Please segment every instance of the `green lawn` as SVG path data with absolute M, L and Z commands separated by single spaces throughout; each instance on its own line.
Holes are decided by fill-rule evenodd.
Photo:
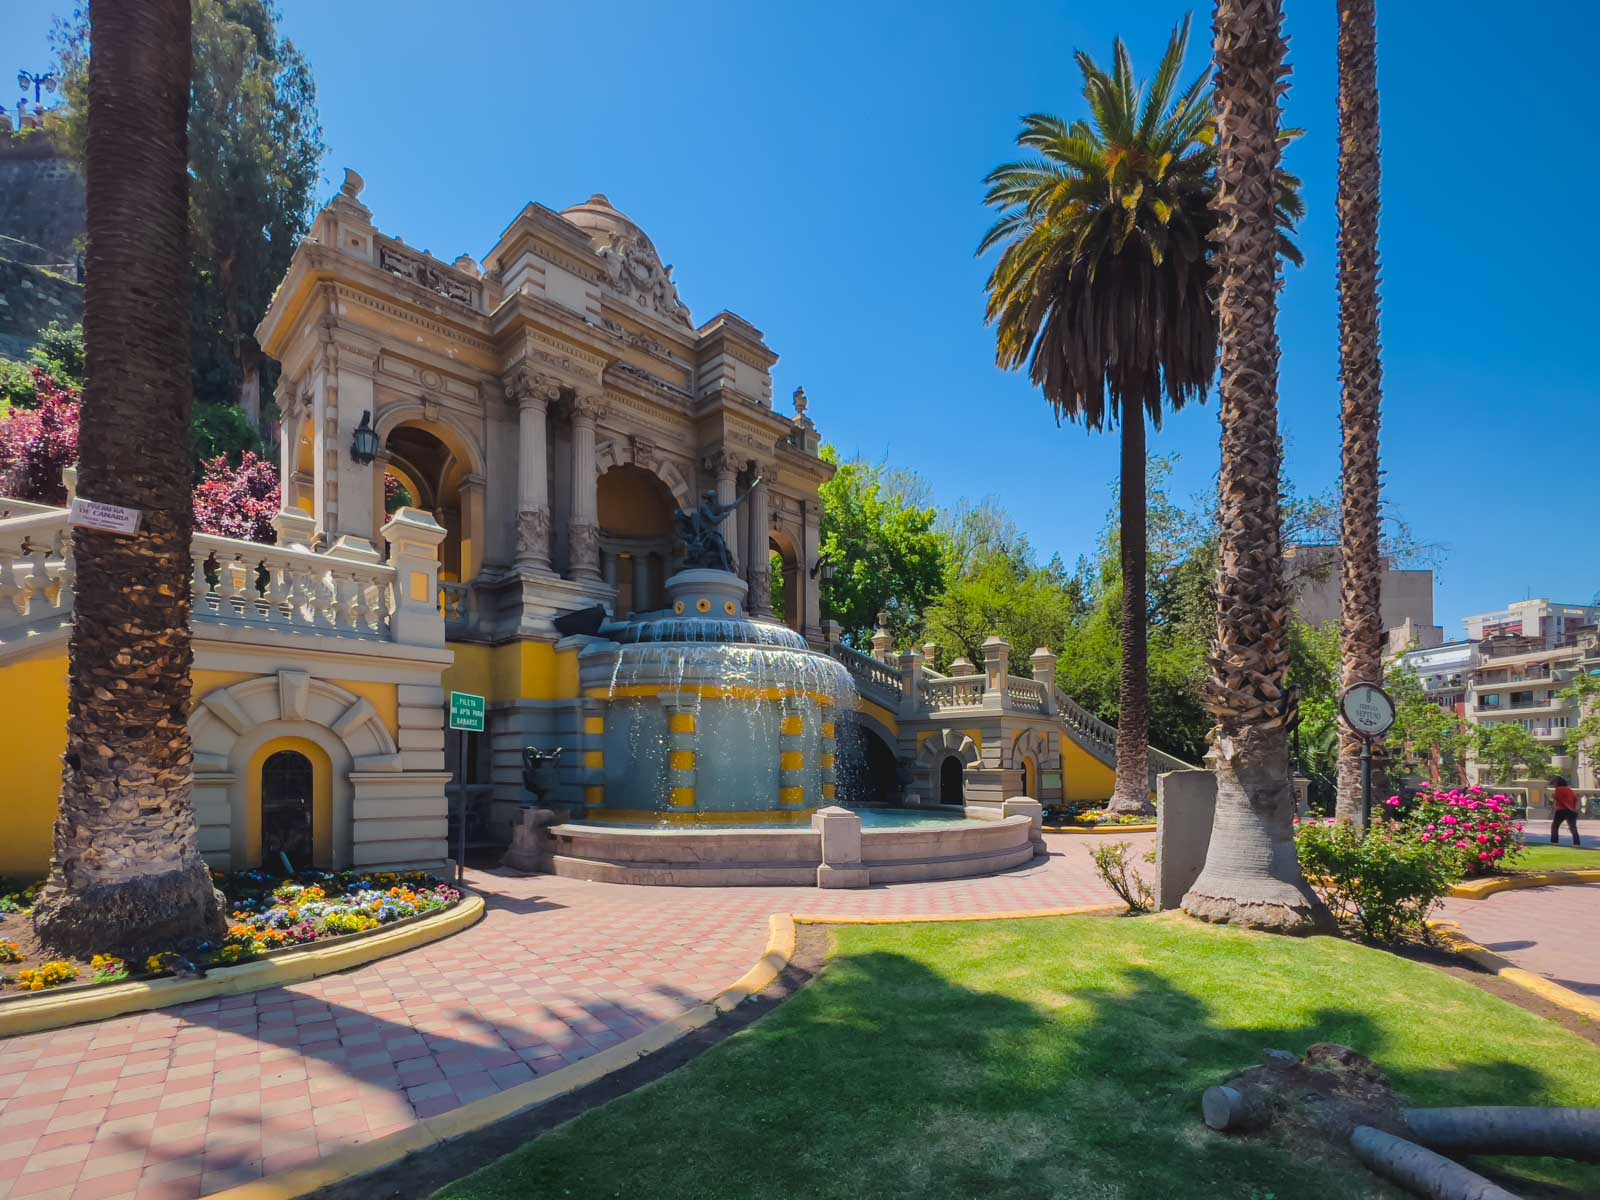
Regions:
M 1376 1058 L 1414 1103 L 1600 1104 L 1600 1048 L 1439 971 L 1332 938 L 1293 940 L 1197 925 L 1171 915 L 1143 919 L 1075 918 L 986 923 L 843 927 L 832 962 L 820 978 L 762 1021 L 667 1078 L 562 1127 L 440 1193 L 455 1200 L 547 1196 L 567 1198 L 889 1197 L 1299 1200 L 1400 1195 L 1333 1161 L 1298 1161 L 1266 1143 L 1212 1135 L 1198 1119 L 1199 1093 L 1274 1046 L 1300 1052 L 1318 1040 L 1346 1043 Z M 1525 1190 L 1527 1197 L 1600 1195 L 1600 1169 L 1538 1161 L 1521 1169 L 1548 1184 Z
M 1576 869 L 1589 869 L 1600 870 L 1600 850 L 1585 847 L 1575 847 L 1570 844 L 1569 836 L 1564 829 L 1562 845 L 1554 846 L 1549 844 L 1546 837 L 1529 844 L 1524 855 L 1517 860 L 1514 871 L 1542 871 Z

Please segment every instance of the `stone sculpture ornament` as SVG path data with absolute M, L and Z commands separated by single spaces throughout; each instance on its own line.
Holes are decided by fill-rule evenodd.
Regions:
M 724 519 L 738 508 L 763 482 L 758 477 L 746 492 L 728 504 L 719 503 L 714 490 L 705 491 L 698 506 L 690 512 L 679 510 L 674 513 L 674 529 L 685 544 L 684 568 L 708 568 L 734 573 L 732 559 L 720 528 Z

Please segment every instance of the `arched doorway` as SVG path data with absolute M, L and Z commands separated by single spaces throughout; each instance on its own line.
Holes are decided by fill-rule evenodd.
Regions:
M 942 761 L 939 772 L 939 788 L 938 803 L 945 805 L 960 805 L 964 803 L 963 789 L 964 777 L 964 766 L 960 758 L 954 755 L 948 755 Z
M 397 481 L 411 505 L 431 513 L 447 533 L 439 549 L 441 582 L 471 582 L 483 562 L 485 529 L 482 508 L 482 481 L 474 475 L 465 445 L 455 430 L 418 419 L 403 419 L 389 429 L 384 439 L 384 475 Z M 389 495 L 382 493 L 376 513 L 380 525 L 387 517 Z
M 617 590 L 616 615 L 652 611 L 664 605 L 663 581 L 672 573 L 673 515 L 677 506 L 671 490 L 655 473 L 632 464 L 621 464 L 604 471 L 597 483 L 597 502 L 602 576 Z
M 1023 796 L 1035 799 L 1039 798 L 1039 768 L 1037 759 L 1030 755 L 1022 757 L 1023 787 Z
M 261 767 L 261 863 L 270 869 L 281 866 L 285 857 L 295 870 L 311 865 L 314 854 L 314 771 L 310 760 L 300 752 L 284 750 L 269 755 Z

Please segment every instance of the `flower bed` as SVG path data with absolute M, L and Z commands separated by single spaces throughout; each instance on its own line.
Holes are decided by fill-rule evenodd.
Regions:
M 38 887 L 0 896 L 0 1000 L 69 985 L 92 985 L 199 972 L 216 967 L 226 967 L 304 945 L 359 935 L 452 907 L 461 900 L 461 892 L 426 873 L 303 871 L 291 877 L 254 870 L 228 874 L 214 873 L 215 884 L 226 900 L 229 914 L 227 933 L 221 941 L 193 943 L 150 955 L 142 962 L 130 963 L 109 954 L 97 955 L 87 962 L 50 957 L 35 939 L 29 915 Z
M 1061 805 L 1052 805 L 1045 809 L 1044 818 L 1045 825 L 1084 827 L 1115 827 L 1150 823 L 1154 819 L 1147 816 L 1109 814 L 1101 808 L 1080 802 L 1071 802 Z

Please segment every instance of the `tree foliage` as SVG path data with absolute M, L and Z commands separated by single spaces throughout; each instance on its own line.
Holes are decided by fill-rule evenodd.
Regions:
M 246 450 L 235 467 L 221 454 L 203 464 L 201 481 L 194 493 L 195 531 L 268 544 L 275 543 L 277 535 L 271 521 L 279 510 L 280 483 L 277 468 L 268 460 Z
M 1500 784 L 1509 784 L 1520 778 L 1538 778 L 1549 774 L 1551 754 L 1549 749 L 1538 741 L 1531 732 L 1512 722 L 1497 722 L 1473 727 L 1474 754 L 1478 763 L 1488 768 L 1493 781 Z
M 307 230 L 324 152 L 314 82 L 305 56 L 278 31 L 279 12 L 273 0 L 192 0 L 193 74 L 189 119 L 190 217 L 192 252 L 192 369 L 196 406 L 236 403 L 244 368 L 256 353 L 252 335 L 288 265 L 294 247 Z M 58 19 L 52 37 L 60 76 L 70 103 L 67 125 L 68 143 L 81 158 L 86 139 L 89 32 L 87 9 L 80 5 L 67 19 Z
M 947 540 L 937 529 L 938 511 L 922 500 L 927 490 L 920 480 L 858 459 L 842 462 L 835 448 L 824 446 L 821 457 L 838 468 L 835 475 L 818 490 L 823 507 L 820 550 L 832 567 L 832 578 L 821 594 L 822 618 L 840 622 L 848 642 L 860 648 L 871 635 L 880 611 L 888 612 L 891 631 L 902 641 L 920 628 L 922 613 L 943 585 Z
M 1580 718 L 1567 735 L 1567 752 L 1575 757 L 1588 762 L 1593 768 L 1600 768 L 1600 675 L 1580 671 L 1571 685 L 1560 693 L 1563 698 L 1577 701 L 1580 707 Z
M 31 374 L 36 388 L 33 403 L 0 419 L 0 495 L 37 503 L 65 504 L 67 495 L 61 476 L 63 468 L 77 463 L 81 405 L 78 391 L 63 387 L 37 367 Z

